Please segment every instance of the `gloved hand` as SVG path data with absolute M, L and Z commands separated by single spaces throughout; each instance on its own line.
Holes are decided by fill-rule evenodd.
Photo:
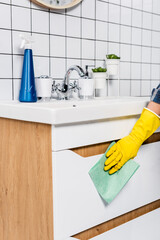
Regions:
M 113 145 L 109 151 L 107 152 L 106 157 L 109 158 L 105 161 L 105 165 L 104 170 L 106 171 L 110 169 L 109 174 L 112 174 L 119 170 L 129 159 L 133 159 L 136 156 L 139 149 L 143 142 L 153 134 L 160 125 L 160 118 L 153 112 L 146 108 L 144 108 L 140 117 L 134 126 L 130 134 L 127 136 L 123 138 Z

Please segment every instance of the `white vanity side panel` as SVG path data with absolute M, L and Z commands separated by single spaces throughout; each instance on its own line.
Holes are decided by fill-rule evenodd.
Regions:
M 104 222 L 137 208 L 154 201 L 160 199 L 160 189 L 159 185 L 160 179 L 160 142 L 148 144 L 141 147 L 135 160 L 140 163 L 140 167 L 120 193 L 109 205 L 104 202 L 97 192 L 89 175 L 88 172 L 93 165 L 98 161 L 101 155 L 98 155 L 84 158 L 69 150 L 66 150 L 57 152 L 53 152 L 53 194 L 54 216 L 54 240 L 62 240 L 77 233 L 90 228 Z
M 92 122 L 86 123 L 82 123 L 70 125 L 64 125 L 56 126 L 52 125 L 52 151 L 57 151 L 67 149 L 74 148 L 82 146 L 111 141 L 117 139 L 119 139 L 127 135 L 128 135 L 135 123 L 139 117 L 140 116 L 134 116 L 134 117 L 111 119 L 107 119 L 103 121 Z
M 124 239 L 131 240 L 151 240 L 151 239 L 155 240 L 159 240 L 160 238 L 160 208 L 155 210 L 128 222 L 117 227 L 100 235 L 90 239 L 91 240 L 126 240 Z

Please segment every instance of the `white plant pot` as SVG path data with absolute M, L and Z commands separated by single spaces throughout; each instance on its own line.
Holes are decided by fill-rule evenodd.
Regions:
M 95 96 L 98 97 L 105 97 L 107 94 L 107 83 L 106 79 L 107 77 L 107 73 L 105 72 L 96 72 L 98 73 L 93 73 L 93 77 L 95 81 Z
M 105 87 L 106 83 L 107 73 L 105 72 L 96 72 L 98 73 L 93 73 L 93 77 L 95 80 L 95 88 L 98 89 L 103 89 Z
M 106 63 L 107 71 L 109 75 L 118 75 L 119 73 L 119 66 L 120 60 L 118 59 L 106 59 Z

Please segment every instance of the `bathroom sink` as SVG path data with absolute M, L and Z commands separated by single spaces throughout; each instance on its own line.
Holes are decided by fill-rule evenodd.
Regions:
M 39 122 L 57 125 L 62 124 L 67 124 L 79 122 L 94 121 L 111 118 L 114 118 L 140 114 L 142 110 L 147 104 L 149 101 L 149 97 L 107 97 L 105 98 L 96 98 L 92 100 L 69 100 L 65 101 L 65 100 L 60 101 L 54 100 L 47 102 L 38 101 L 37 103 L 21 103 L 17 101 L 4 102 L 0 102 L 0 117 L 4 117 L 28 121 Z

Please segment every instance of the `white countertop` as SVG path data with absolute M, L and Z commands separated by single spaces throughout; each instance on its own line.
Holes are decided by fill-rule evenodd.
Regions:
M 141 114 L 143 107 L 145 107 L 149 101 L 149 97 L 108 97 L 104 98 L 99 98 L 92 100 L 88 100 L 84 101 L 80 100 L 58 101 L 54 100 L 49 102 L 42 102 L 40 101 L 36 103 L 21 103 L 17 101 L 0 101 L 0 117 L 3 118 L 15 119 L 25 121 L 37 122 L 56 125 L 82 122 L 95 121 L 105 119 L 123 117 L 137 115 Z

